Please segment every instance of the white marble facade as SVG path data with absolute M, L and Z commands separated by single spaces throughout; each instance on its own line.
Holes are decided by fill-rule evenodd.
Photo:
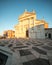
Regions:
M 45 39 L 45 34 L 44 25 L 42 24 L 40 25 L 38 25 L 33 27 L 29 29 L 29 38 L 41 39 Z

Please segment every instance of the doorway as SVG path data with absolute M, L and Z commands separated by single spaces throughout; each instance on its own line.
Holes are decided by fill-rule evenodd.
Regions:
M 29 37 L 29 33 L 27 29 L 26 32 L 26 37 Z
M 49 39 L 51 39 L 51 33 L 49 33 L 48 36 Z

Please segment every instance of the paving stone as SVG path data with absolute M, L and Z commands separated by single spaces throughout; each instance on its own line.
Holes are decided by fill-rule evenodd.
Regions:
M 14 49 L 19 48 L 27 48 L 29 46 L 17 46 L 13 47 Z
M 14 44 L 9 44 L 8 47 L 12 47 L 13 45 Z
M 52 47 L 47 46 L 43 46 L 41 47 L 48 50 L 52 50 Z
M 47 55 L 47 52 L 36 47 L 32 47 L 32 49 L 33 49 L 39 53 L 42 54 Z
M 19 50 L 20 54 L 20 56 L 31 55 L 32 54 L 29 50 L 28 52 L 28 48 L 27 50 Z
M 30 45 L 30 43 L 25 43 L 26 45 Z
M 24 62 L 23 65 L 50 65 L 49 60 L 47 60 L 39 58 L 40 59 L 36 59 L 26 62 Z
M 27 59 L 27 56 L 21 56 L 20 59 L 21 63 L 26 62 L 28 62 L 29 59 Z
M 25 57 L 29 60 L 27 61 L 32 60 L 36 58 L 34 55 L 28 55 Z
M 24 39 L 24 38 L 19 38 L 19 39 L 3 39 L 3 40 L 0 40 L 0 46 L 2 46 L 4 44 L 4 46 L 3 47 L 9 47 L 10 49 L 13 53 L 16 53 L 16 55 L 15 56 L 18 58 L 16 60 L 14 58 L 13 61 L 15 61 L 14 65 L 16 64 L 16 65 L 50 65 L 51 64 L 52 65 L 52 54 L 51 55 L 49 55 L 50 52 L 49 51 L 52 51 L 52 43 L 51 44 L 52 40 L 49 40 L 49 39 L 42 39 L 41 41 L 40 39 Z M 50 64 L 49 64 L 49 61 L 50 61 Z M 40 59 L 40 58 L 42 58 Z M 18 60 L 16 61 L 16 60 Z M 39 58 L 39 59 L 38 59 Z M 48 59 L 49 59 L 49 60 Z M 17 63 L 17 64 L 16 64 Z M 0 65 L 1 65 L 1 64 Z

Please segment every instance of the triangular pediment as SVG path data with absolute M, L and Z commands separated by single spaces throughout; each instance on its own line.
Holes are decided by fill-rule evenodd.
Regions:
M 23 14 L 18 17 L 21 18 L 27 16 L 35 15 L 35 13 L 31 12 L 24 12 Z

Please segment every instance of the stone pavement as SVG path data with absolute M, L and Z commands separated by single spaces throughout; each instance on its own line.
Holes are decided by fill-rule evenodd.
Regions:
M 0 41 L 0 46 L 5 47 L 11 48 L 9 49 L 15 54 L 13 55 L 17 57 L 17 60 L 13 59 L 13 60 L 18 63 L 12 65 L 52 65 L 52 40 L 46 39 L 28 39 L 21 38 L 17 39 L 7 39 L 3 40 L 5 39 L 1 40 Z

